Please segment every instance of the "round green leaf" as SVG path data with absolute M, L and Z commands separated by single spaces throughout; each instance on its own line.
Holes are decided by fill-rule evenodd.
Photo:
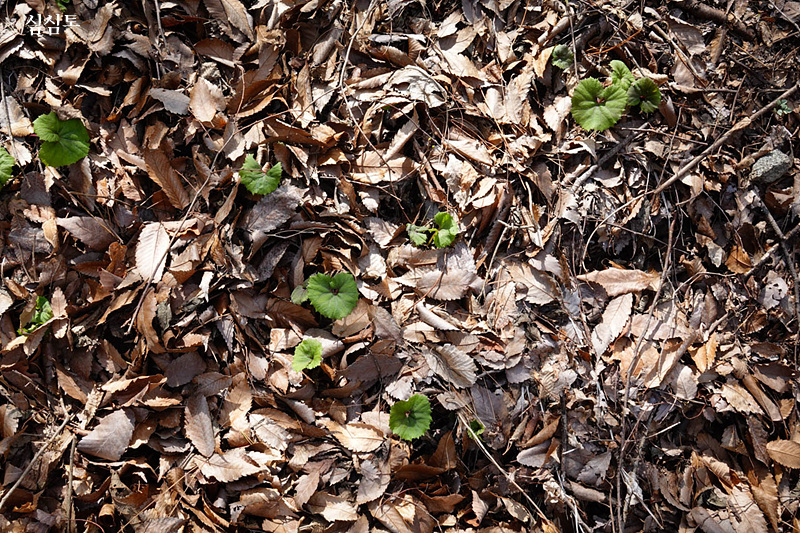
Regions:
M 568 69 L 573 63 L 574 59 L 574 55 L 568 46 L 562 44 L 554 47 L 551 56 L 551 60 L 553 65 L 563 70 Z
M 615 85 L 604 88 L 600 82 L 593 78 L 584 79 L 576 86 L 572 99 L 572 114 L 578 124 L 585 129 L 602 131 L 611 127 L 621 118 L 626 106 L 626 96 L 624 91 Z
M 307 284 L 307 295 L 313 307 L 322 315 L 335 320 L 343 318 L 350 314 L 357 304 L 358 298 L 358 289 L 352 274 L 345 272 L 341 272 L 332 277 L 324 274 L 315 274 L 310 277 Z
M 643 113 L 649 113 L 655 111 L 658 107 L 661 101 L 661 94 L 659 88 L 651 78 L 641 78 L 631 85 L 627 92 L 627 101 L 630 106 L 639 106 Z
M 282 165 L 278 163 L 270 168 L 267 172 L 263 172 L 261 167 L 252 155 L 248 154 L 242 167 L 239 174 L 242 184 L 253 194 L 265 195 L 269 194 L 278 188 L 282 173 Z
M 15 160 L 4 147 L 0 147 L 0 189 L 9 181 L 12 176 L 12 169 L 15 163 Z
M 434 220 L 438 228 L 434 235 L 433 241 L 435 246 L 438 248 L 443 248 L 451 245 L 454 241 L 458 233 L 458 228 L 457 224 L 451 215 L 446 212 L 440 212 L 435 216 Z
M 292 364 L 293 370 L 300 372 L 305 369 L 318 367 L 322 361 L 322 345 L 317 339 L 304 339 L 295 349 Z
M 614 60 L 609 63 L 612 69 L 611 76 L 612 85 L 620 87 L 623 91 L 627 91 L 628 89 L 635 80 L 634 76 L 626 65 L 622 61 Z
M 432 420 L 430 402 L 426 396 L 419 394 L 415 394 L 405 401 L 398 401 L 391 407 L 389 423 L 390 429 L 404 440 L 411 440 L 422 436 L 430 427 Z
M 41 161 L 46 165 L 55 167 L 69 165 L 78 161 L 87 155 L 89 151 L 89 133 L 79 118 L 63 121 L 58 118 L 54 111 L 46 115 L 41 115 L 33 123 L 34 131 L 43 141 L 39 154 Z

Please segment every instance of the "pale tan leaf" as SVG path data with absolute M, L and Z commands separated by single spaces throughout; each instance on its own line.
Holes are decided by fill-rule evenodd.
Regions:
M 716 357 L 717 347 L 716 331 L 710 335 L 710 336 L 707 342 L 690 355 L 691 356 L 698 370 L 703 373 L 713 366 Z
M 598 284 L 604 288 L 609 297 L 615 297 L 623 294 L 639 292 L 643 290 L 656 290 L 660 281 L 660 274 L 655 272 L 646 272 L 638 270 L 630 270 L 615 268 L 610 268 L 602 271 L 596 271 L 577 276 L 579 280 Z
M 269 417 L 265 415 L 257 413 L 253 413 L 249 416 L 250 422 L 250 426 L 259 438 L 259 440 L 274 450 L 281 451 L 285 450 L 288 446 L 290 435 L 286 430 Z
M 472 489 L 472 504 L 471 506 L 472 510 L 476 516 L 476 521 L 479 525 L 489 510 L 489 506 L 487 502 L 481 499 L 476 491 Z
M 215 447 L 215 441 L 212 423 L 207 401 L 205 396 L 195 394 L 189 399 L 185 408 L 185 424 L 184 429 L 186 435 L 201 455 L 208 457 L 214 453 Z
M 698 388 L 697 377 L 692 369 L 688 366 L 684 365 L 680 365 L 675 382 L 675 393 L 677 397 L 686 400 L 691 400 L 696 397 Z
M 386 461 L 381 461 L 376 455 L 361 462 L 360 468 L 361 478 L 358 483 L 358 490 L 356 498 L 356 504 L 366 503 L 380 498 L 385 492 L 391 479 L 391 471 Z
M 762 409 L 748 391 L 743 387 L 737 383 L 732 382 L 721 385 L 720 393 L 725 400 L 732 408 L 741 413 L 748 414 L 758 414 L 762 413 Z
M 168 112 L 180 115 L 184 115 L 188 113 L 190 98 L 181 92 L 173 90 L 169 90 L 161 88 L 151 88 L 149 91 L 149 95 L 162 103 Z
M 620 335 L 628 321 L 632 307 L 633 299 L 633 295 L 628 293 L 610 301 L 603 313 L 601 323 L 597 325 L 592 333 L 592 341 L 595 352 L 598 356 L 603 355 L 610 344 Z
M 423 354 L 431 369 L 442 378 L 457 388 L 466 388 L 472 386 L 476 380 L 476 374 L 477 368 L 472 357 L 451 344 L 447 344 L 443 346 L 434 348 L 435 351 L 429 350 L 424 350 Z
M 421 319 L 427 324 L 437 329 L 445 331 L 458 331 L 459 328 L 439 316 L 425 305 L 421 300 L 415 307 Z
M 225 98 L 220 88 L 203 78 L 199 78 L 190 92 L 189 108 L 194 116 L 201 122 L 211 122 L 219 111 L 223 111 L 226 106 Z
M 756 504 L 746 484 L 738 484 L 733 487 L 728 497 L 728 502 L 731 509 L 731 520 L 735 528 L 738 533 L 767 533 L 767 523 L 762 512 Z
M 207 367 L 206 361 L 197 352 L 193 351 L 182 355 L 171 362 L 167 367 L 165 373 L 167 380 L 167 385 L 171 387 L 179 387 L 188 383 L 197 376 L 203 373 Z
M 774 461 L 783 466 L 793 469 L 800 469 L 800 443 L 789 440 L 776 440 L 766 444 L 766 448 L 769 455 Z
M 411 159 L 402 155 L 398 155 L 388 158 L 374 151 L 366 151 L 354 160 L 350 177 L 358 182 L 370 185 L 375 185 L 386 181 L 397 182 L 408 177 L 416 170 L 416 163 Z
M 420 295 L 439 300 L 444 300 L 446 301 L 459 299 L 465 296 L 469 288 L 481 280 L 475 273 L 464 270 L 451 270 L 445 273 L 439 270 L 435 270 L 424 274 L 416 281 L 416 290 Z
M 356 507 L 354 503 L 338 496 L 322 492 L 317 492 L 308 500 L 307 507 L 313 514 L 320 514 L 327 520 L 331 522 L 342 521 L 355 521 L 358 517 Z
M 778 491 L 775 479 L 770 471 L 764 467 L 756 463 L 756 469 L 747 473 L 753 498 L 766 516 L 775 532 L 780 531 L 780 517 Z
M 170 239 L 168 234 L 161 224 L 157 222 L 151 222 L 143 225 L 136 247 L 135 256 L 136 267 L 143 279 L 150 280 L 155 283 L 161 281 L 166 261 Z
M 377 429 L 372 426 L 361 423 L 351 423 L 344 425 L 332 420 L 323 420 L 319 422 L 327 428 L 340 443 L 350 451 L 362 453 L 372 452 L 381 446 L 385 439 L 384 435 Z
M 101 419 L 98 424 L 89 434 L 82 438 L 77 447 L 82 452 L 111 461 L 118 461 L 128 447 L 135 427 L 135 420 L 133 414 L 128 410 L 123 409 L 115 411 Z
M 221 454 L 215 454 L 208 458 L 195 457 L 195 462 L 199 467 L 202 474 L 207 477 L 213 478 L 220 482 L 224 483 L 234 481 L 242 477 L 255 474 L 261 471 L 263 468 L 250 461 L 244 448 L 236 448 Z
M 401 497 L 387 497 L 369 503 L 368 508 L 373 517 L 377 520 L 387 529 L 393 533 L 430 533 L 433 529 L 433 517 L 420 502 L 407 493 Z
M 117 240 L 113 232 L 105 223 L 94 217 L 87 216 L 85 217 L 77 217 L 57 218 L 55 223 L 67 231 L 74 237 L 82 242 L 91 249 L 97 251 L 106 251 L 111 243 Z
M 187 207 L 190 202 L 189 197 L 182 184 L 178 174 L 171 164 L 170 160 L 165 153 L 159 150 L 144 150 L 144 158 L 148 174 L 151 179 L 159 185 L 166 195 L 169 201 L 175 208 L 180 209 Z
M 299 507 L 305 505 L 316 491 L 319 484 L 320 476 L 318 470 L 313 470 L 313 471 L 300 477 L 296 485 L 294 498 L 295 504 Z

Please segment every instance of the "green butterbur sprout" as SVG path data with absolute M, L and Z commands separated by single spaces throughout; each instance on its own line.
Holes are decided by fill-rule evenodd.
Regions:
M 28 324 L 24 327 L 20 327 L 18 334 L 22 335 L 31 333 L 54 317 L 53 312 L 49 300 L 43 296 L 37 297 L 36 306 Z
M 563 70 L 567 70 L 573 63 L 574 59 L 574 55 L 568 46 L 562 44 L 554 47 L 551 56 L 551 61 L 553 65 Z
M 626 93 L 620 87 L 613 85 L 605 88 L 596 78 L 588 78 L 581 81 L 575 88 L 572 99 L 572 115 L 580 126 L 587 130 L 603 131 L 614 125 L 621 118 L 626 106 Z
M 426 396 L 419 394 L 415 394 L 405 401 L 398 401 L 391 407 L 389 423 L 390 429 L 400 437 L 405 440 L 412 440 L 421 436 L 429 429 L 432 421 L 430 402 Z
M 349 272 L 342 272 L 332 276 L 317 273 L 308 278 L 306 289 L 308 298 L 315 310 L 322 315 L 335 320 L 343 318 L 350 314 L 356 306 L 358 299 L 358 289 L 354 277 Z
M 76 118 L 63 121 L 59 119 L 54 111 L 46 115 L 39 116 L 33 124 L 35 134 L 41 138 L 43 142 L 39 152 L 39 158 L 46 165 L 56 167 L 70 165 L 87 156 L 89 151 L 89 134 L 81 120 Z
M 242 167 L 239 174 L 242 184 L 253 194 L 266 195 L 271 193 L 278 188 L 282 174 L 282 167 L 280 163 L 277 163 L 266 172 L 263 172 L 261 167 L 252 155 L 248 154 Z
M 4 147 L 0 147 L 0 189 L 9 181 L 12 176 L 12 169 L 15 163 L 15 160 Z
M 434 221 L 438 228 L 435 232 L 433 238 L 434 245 L 438 248 L 442 248 L 450 246 L 454 241 L 458 233 L 458 228 L 456 223 L 452 216 L 446 212 L 440 212 L 435 216 Z
M 611 71 L 611 77 L 612 85 L 616 85 L 625 91 L 635 82 L 635 78 L 627 66 L 622 61 L 616 60 L 610 61 Z
M 295 349 L 292 364 L 293 371 L 301 372 L 305 369 L 316 368 L 322 363 L 322 345 L 317 339 L 304 339 Z
M 440 212 L 433 218 L 437 228 L 431 228 L 427 226 L 419 226 L 412 224 L 407 224 L 406 228 L 409 238 L 414 245 L 419 246 L 423 246 L 431 241 L 436 248 L 444 248 L 451 245 L 454 241 L 458 233 L 458 228 L 457 224 L 451 215 L 446 212 Z
M 419 246 L 423 246 L 427 242 L 428 238 L 427 232 L 431 231 L 431 229 L 425 226 L 419 226 L 412 224 L 407 224 L 407 231 L 409 238 L 414 245 Z
M 649 78 L 641 78 L 635 82 L 628 88 L 627 95 L 627 101 L 630 106 L 639 106 L 642 113 L 649 113 L 655 111 L 658 107 L 661 101 L 661 94 L 659 89 L 655 82 Z
M 469 427 L 471 432 L 470 437 L 476 440 L 478 440 L 480 436 L 484 433 L 485 427 L 481 421 L 477 419 L 474 419 L 470 422 Z

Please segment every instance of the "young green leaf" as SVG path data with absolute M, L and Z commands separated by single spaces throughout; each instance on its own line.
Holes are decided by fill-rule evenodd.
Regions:
M 563 70 L 568 69 L 573 63 L 574 59 L 574 55 L 568 46 L 562 44 L 554 47 L 551 56 L 551 60 L 553 65 Z
M 282 173 L 282 167 L 280 163 L 277 163 L 266 172 L 262 171 L 261 167 L 252 155 L 248 154 L 242 167 L 239 173 L 242 184 L 253 194 L 265 195 L 269 194 L 278 188 Z
M 41 138 L 43 142 L 39 152 L 40 159 L 46 165 L 55 167 L 69 165 L 78 161 L 87 155 L 89 151 L 89 133 L 81 121 L 77 118 L 63 121 L 58 118 L 54 111 L 46 115 L 39 116 L 33 123 L 35 134 Z
M 628 89 L 635 80 L 634 76 L 626 65 L 622 61 L 614 60 L 610 62 L 611 70 L 611 78 L 612 84 L 620 87 L 623 91 L 627 91 Z
M 451 245 L 454 241 L 458 233 L 458 228 L 457 224 L 451 215 L 446 212 L 440 212 L 435 215 L 434 220 L 438 228 L 435 233 L 433 239 L 434 245 L 438 248 L 443 248 Z
M 479 436 L 484 433 L 485 427 L 481 421 L 477 419 L 473 419 L 470 423 L 469 426 L 472 433 L 470 436 L 474 438 Z
M 295 349 L 292 363 L 292 367 L 296 372 L 300 372 L 305 369 L 314 368 L 318 367 L 322 361 L 322 345 L 317 339 L 304 339 Z
M 661 101 L 661 94 L 659 88 L 651 78 L 641 78 L 631 85 L 627 92 L 627 100 L 629 105 L 634 106 L 638 105 L 643 113 L 649 113 L 655 111 L 658 107 Z
M 357 304 L 358 298 L 358 290 L 355 280 L 349 272 L 341 272 L 332 277 L 327 275 L 318 273 L 309 277 L 307 284 L 307 294 L 312 306 L 322 315 L 335 320 L 343 318 L 350 314 Z
M 15 163 L 15 160 L 4 147 L 0 147 L 0 189 L 9 181 L 12 176 L 12 169 Z
M 407 231 L 409 238 L 413 244 L 417 246 L 421 246 L 425 245 L 428 239 L 428 234 L 426 234 L 432 230 L 426 226 L 419 226 L 412 224 L 407 224 Z
M 622 89 L 615 85 L 605 88 L 596 78 L 588 78 L 583 80 L 576 86 L 572 99 L 572 114 L 578 124 L 585 129 L 602 131 L 612 127 L 621 117 L 626 107 L 626 94 Z
M 303 285 L 299 285 L 293 290 L 290 296 L 291 302 L 299 306 L 303 303 L 308 300 L 307 288 Z
M 38 296 L 33 315 L 27 325 L 19 329 L 18 334 L 27 334 L 32 332 L 54 317 L 50 302 L 45 296 Z
M 415 394 L 405 401 L 398 401 L 391 407 L 389 423 L 390 429 L 404 440 L 412 440 L 421 436 L 429 429 L 432 421 L 430 402 L 426 396 L 419 394 Z

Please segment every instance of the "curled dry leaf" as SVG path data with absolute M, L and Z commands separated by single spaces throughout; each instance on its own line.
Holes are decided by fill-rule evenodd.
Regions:
M 766 448 L 769 455 L 775 462 L 785 467 L 793 469 L 800 469 L 800 443 L 789 440 L 776 440 L 766 444 Z
M 382 432 L 372 426 L 361 423 L 352 423 L 344 425 L 332 420 L 322 420 L 320 423 L 330 431 L 333 435 L 344 447 L 353 452 L 366 453 L 375 451 L 385 442 L 385 438 Z
M 242 477 L 255 474 L 263 470 L 248 457 L 247 451 L 242 448 L 237 448 L 227 451 L 221 454 L 217 453 L 208 458 L 195 457 L 195 462 L 199 467 L 202 474 L 207 477 L 213 478 L 220 482 L 229 482 L 234 481 Z
M 579 280 L 598 284 L 603 287 L 609 297 L 615 297 L 623 294 L 640 292 L 644 290 L 656 290 L 660 281 L 660 274 L 655 272 L 646 272 L 639 270 L 628 270 L 616 268 L 611 268 L 601 271 L 596 271 L 577 276 Z
M 136 267 L 143 279 L 157 282 L 161 280 L 166 262 L 170 239 L 168 234 L 163 225 L 157 222 L 151 222 L 144 225 L 140 233 L 138 242 L 136 246 L 135 257 Z
M 201 455 L 208 457 L 215 452 L 215 441 L 213 428 L 208 403 L 205 396 L 195 394 L 188 401 L 185 410 L 185 425 L 184 429 L 186 435 Z
M 431 369 L 443 379 L 457 388 L 466 388 L 475 384 L 477 368 L 473 359 L 467 354 L 451 344 L 448 344 L 441 347 L 437 347 L 432 350 L 424 350 L 423 354 Z

